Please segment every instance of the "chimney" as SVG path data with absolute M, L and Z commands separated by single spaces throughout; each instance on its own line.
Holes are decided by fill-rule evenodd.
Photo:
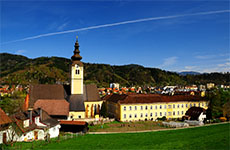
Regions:
M 34 110 L 29 110 L 29 117 L 30 121 L 29 119 L 30 124 L 32 124 L 32 111 Z
M 39 108 L 40 120 L 41 122 L 43 118 L 42 117 L 42 110 L 43 109 Z

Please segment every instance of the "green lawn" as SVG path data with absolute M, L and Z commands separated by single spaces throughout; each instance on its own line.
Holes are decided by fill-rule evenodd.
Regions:
M 229 132 L 230 126 L 230 123 L 225 124 L 216 125 L 201 127 L 184 129 L 176 130 L 165 131 L 142 133 L 124 133 L 116 134 L 96 135 L 92 135 L 88 134 L 84 136 L 80 136 L 76 138 L 69 139 L 59 142 L 54 141 L 49 144 L 41 146 L 39 149 L 91 149 L 150 149 L 192 149 L 190 150 L 199 149 L 197 150 L 204 149 L 210 150 L 213 149 L 224 149 L 229 150 L 229 145 L 230 141 L 229 137 L 230 131 Z M 25 143 L 27 147 L 31 147 L 31 143 Z M 34 145 L 36 148 L 39 144 L 35 142 Z

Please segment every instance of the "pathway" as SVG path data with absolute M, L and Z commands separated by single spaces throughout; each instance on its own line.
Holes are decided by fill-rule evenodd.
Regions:
M 173 130 L 177 130 L 191 128 L 202 127 L 206 126 L 215 125 L 221 124 L 230 123 L 230 122 L 221 122 L 223 123 L 208 124 L 207 124 L 203 126 L 192 126 L 181 128 L 169 128 L 163 129 L 149 130 L 136 131 L 132 131 L 118 132 L 89 132 L 86 134 L 111 134 L 126 133 L 137 133 L 152 132 L 164 131 Z

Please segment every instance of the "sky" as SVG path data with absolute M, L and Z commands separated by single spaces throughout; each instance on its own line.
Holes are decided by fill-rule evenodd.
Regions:
M 35 58 L 43 56 L 48 57 L 55 56 L 69 58 L 73 55 L 74 45 L 77 35 L 80 46 L 80 54 L 83 58 L 83 62 L 108 64 L 113 65 L 118 65 L 137 64 L 145 67 L 158 68 L 169 71 L 182 72 L 182 71 L 213 72 L 230 72 L 229 25 L 229 13 L 230 15 L 229 1 L 221 0 L 178 0 L 180 1 L 168 0 L 159 1 L 153 0 L 145 0 L 141 1 L 135 0 L 110 0 L 106 1 L 102 0 L 78 1 L 70 0 L 63 1 L 59 0 L 40 1 L 36 0 L 31 1 L 27 0 L 22 1 L 18 0 L 0 0 L 1 13 L 0 32 L 0 51 L 9 53 L 23 55 L 29 58 Z

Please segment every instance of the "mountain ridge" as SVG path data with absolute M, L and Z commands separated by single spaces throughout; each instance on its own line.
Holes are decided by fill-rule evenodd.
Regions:
M 116 82 L 123 86 L 154 86 L 175 85 L 198 84 L 205 84 L 209 82 L 212 82 L 216 84 L 229 84 L 229 73 L 209 73 L 194 75 L 181 75 L 177 73 L 163 70 L 156 68 L 152 68 L 146 67 L 136 64 L 120 65 L 122 66 L 105 64 L 89 63 L 84 63 L 84 80 L 85 84 L 93 83 L 100 87 L 108 87 L 110 82 Z M 17 55 L 6 53 L 0 53 L 0 69 L 1 73 L 0 78 L 0 82 L 3 84 L 29 84 L 33 83 L 38 84 L 54 84 L 58 82 L 64 83 L 69 81 L 69 65 L 71 60 L 66 58 L 53 56 L 51 57 L 40 57 L 32 59 L 21 55 Z

